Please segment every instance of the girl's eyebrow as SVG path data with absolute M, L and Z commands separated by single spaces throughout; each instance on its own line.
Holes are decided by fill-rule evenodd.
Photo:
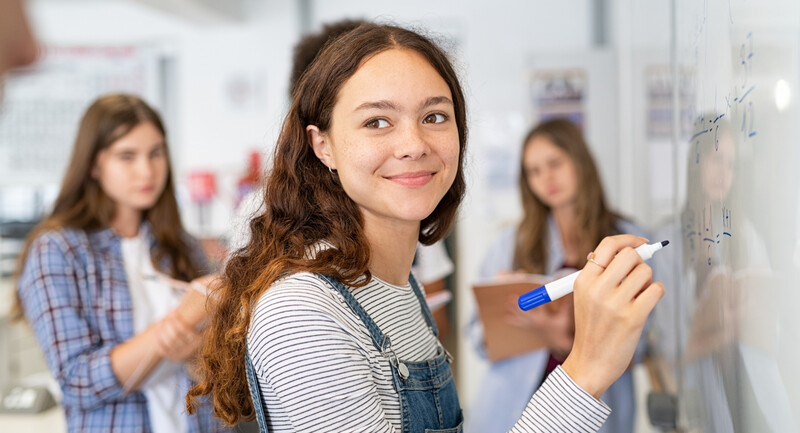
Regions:
M 447 104 L 453 106 L 455 106 L 451 99 L 445 96 L 438 96 L 434 97 L 430 97 L 424 102 L 420 106 L 420 110 L 436 105 L 441 104 Z
M 399 111 L 398 106 L 393 102 L 389 100 L 381 100 L 377 101 L 371 101 L 360 104 L 354 111 L 373 109 L 379 109 Z M 419 109 L 421 110 L 435 105 L 442 104 L 454 105 L 451 99 L 445 96 L 437 96 L 428 98 L 422 103 L 420 105 Z
M 366 102 L 361 104 L 353 111 L 373 109 L 381 109 L 399 111 L 398 107 L 392 102 L 388 100 L 381 100 L 377 101 Z

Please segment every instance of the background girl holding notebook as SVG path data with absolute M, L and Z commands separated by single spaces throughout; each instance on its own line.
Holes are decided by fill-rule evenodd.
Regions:
M 579 127 L 565 118 L 542 122 L 530 131 L 523 142 L 519 184 L 524 215 L 519 225 L 502 233 L 490 248 L 482 265 L 480 278 L 485 280 L 510 271 L 554 276 L 564 269 L 581 269 L 587 262 L 587 256 L 603 237 L 621 233 L 644 235 L 644 231 L 608 208 L 595 164 Z M 575 334 L 573 294 L 524 313 L 515 304 L 510 306 L 505 320 L 532 333 L 546 348 L 491 363 L 467 420 L 468 431 L 492 433 L 507 431 L 523 411 L 527 402 L 550 372 L 567 358 L 572 348 Z M 632 375 L 629 369 L 611 386 L 603 397 L 613 411 L 601 431 L 628 433 L 633 431 L 635 405 Z M 483 352 L 481 332 L 473 332 L 479 352 Z

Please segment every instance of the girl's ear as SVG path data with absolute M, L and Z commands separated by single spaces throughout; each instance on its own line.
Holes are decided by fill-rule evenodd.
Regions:
M 306 131 L 309 142 L 313 149 L 315 154 L 321 162 L 331 170 L 335 170 L 336 169 L 330 149 L 330 144 L 327 135 L 321 131 L 320 131 L 318 127 L 314 125 L 308 125 Z

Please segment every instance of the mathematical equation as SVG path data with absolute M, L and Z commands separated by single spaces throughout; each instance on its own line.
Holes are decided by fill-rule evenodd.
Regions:
M 741 78 L 722 98 L 724 105 L 722 110 L 714 109 L 713 115 L 702 115 L 697 117 L 694 123 L 694 132 L 689 141 L 694 145 L 696 157 L 695 162 L 699 165 L 701 152 L 700 148 L 702 140 L 711 136 L 703 137 L 713 133 L 713 140 L 715 151 L 719 150 L 720 121 L 727 116 L 730 123 L 739 131 L 743 142 L 747 142 L 757 135 L 755 116 L 756 109 L 753 103 L 752 93 L 756 89 L 756 85 L 752 83 L 752 69 L 754 54 L 752 33 L 748 33 L 744 41 L 740 44 L 739 55 L 739 63 Z M 714 101 L 715 107 L 718 101 L 716 87 Z
M 713 257 L 716 257 L 713 250 L 722 243 L 733 237 L 732 210 L 725 206 L 718 206 L 706 205 L 700 210 L 688 208 L 684 216 L 683 227 L 684 237 L 691 253 L 690 263 L 694 264 L 700 257 L 711 267 L 714 263 Z

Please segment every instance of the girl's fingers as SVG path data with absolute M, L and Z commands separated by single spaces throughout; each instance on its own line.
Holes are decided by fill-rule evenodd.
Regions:
M 626 302 L 631 302 L 639 295 L 641 291 L 648 287 L 652 282 L 652 269 L 648 265 L 641 262 L 641 260 L 627 275 L 624 280 L 619 283 L 618 293 Z
M 604 238 L 590 256 L 593 260 L 586 264 L 581 274 L 587 273 L 586 277 L 596 277 L 604 272 L 612 262 L 615 257 L 619 253 L 626 248 L 635 248 L 646 242 L 645 238 L 627 234 L 621 235 L 611 236 Z
M 665 292 L 665 288 L 661 282 L 656 282 L 651 284 L 636 297 L 633 303 L 636 312 L 639 316 L 638 318 L 643 322 L 658 302 L 663 296 Z
M 633 271 L 635 267 L 642 263 L 642 259 L 634 249 L 630 247 L 626 247 L 619 251 L 609 264 L 604 272 L 599 277 L 600 283 L 607 283 L 611 286 L 616 287 Z

